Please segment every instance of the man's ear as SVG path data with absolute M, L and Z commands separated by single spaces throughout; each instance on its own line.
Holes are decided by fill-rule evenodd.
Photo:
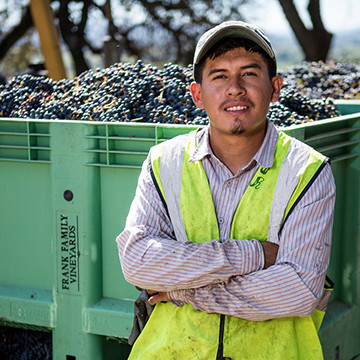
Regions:
M 281 77 L 279 76 L 275 76 L 271 79 L 273 91 L 272 93 L 271 102 L 275 102 L 279 99 L 280 91 L 283 85 L 283 81 Z
M 201 95 L 201 84 L 197 83 L 198 82 L 194 82 L 190 84 L 190 89 L 192 96 L 193 100 L 195 104 L 198 108 L 202 109 L 204 108 Z

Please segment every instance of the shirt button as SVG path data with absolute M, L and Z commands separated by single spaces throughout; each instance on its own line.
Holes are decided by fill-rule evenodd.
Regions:
M 227 182 L 227 187 L 230 188 L 231 186 L 231 182 Z
M 224 220 L 221 216 L 219 219 L 219 224 L 223 224 Z

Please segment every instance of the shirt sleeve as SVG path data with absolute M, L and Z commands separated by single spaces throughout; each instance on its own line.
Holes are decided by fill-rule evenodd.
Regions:
M 234 276 L 227 281 L 220 282 L 196 289 L 172 291 L 168 294 L 170 301 L 179 306 L 189 302 L 195 309 L 210 313 L 219 313 L 256 321 L 261 321 L 278 317 L 301 316 L 311 315 L 322 293 L 327 269 L 329 265 L 335 197 L 335 186 L 330 164 L 326 166 L 297 205 L 287 220 L 279 236 L 280 243 L 276 263 L 271 267 L 249 274 L 238 276 Z
M 231 240 L 221 243 L 216 240 L 207 241 L 203 243 L 194 243 L 187 241 L 176 241 L 171 222 L 154 185 L 150 173 L 149 157 L 144 163 L 140 174 L 136 193 L 129 212 L 124 230 L 116 239 L 123 273 L 126 280 L 134 285 L 146 289 L 151 289 L 159 291 L 167 291 L 179 289 L 189 289 L 201 287 L 206 285 L 228 281 L 230 277 L 249 273 L 264 268 L 264 254 L 260 242 L 256 240 Z

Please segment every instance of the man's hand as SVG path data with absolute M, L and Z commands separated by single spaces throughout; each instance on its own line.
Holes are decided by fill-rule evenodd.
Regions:
M 149 295 L 151 295 L 148 301 L 150 305 L 154 305 L 159 302 L 168 302 L 169 300 L 166 292 L 160 292 L 152 290 L 146 290 Z
M 266 269 L 271 266 L 275 264 L 276 259 L 278 251 L 279 246 L 277 244 L 265 241 L 266 242 L 261 242 L 262 248 L 263 246 L 264 256 L 265 260 L 264 269 Z

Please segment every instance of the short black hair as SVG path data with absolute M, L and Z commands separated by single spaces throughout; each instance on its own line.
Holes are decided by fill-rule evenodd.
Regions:
M 275 76 L 277 72 L 276 63 L 260 46 L 251 40 L 243 38 L 231 37 L 227 38 L 223 39 L 211 47 L 206 53 L 201 60 L 196 66 L 194 76 L 196 82 L 201 84 L 202 80 L 204 67 L 207 59 L 211 59 L 213 60 L 231 50 L 238 48 L 243 48 L 247 51 L 258 53 L 262 56 L 265 61 L 268 69 L 270 80 Z

